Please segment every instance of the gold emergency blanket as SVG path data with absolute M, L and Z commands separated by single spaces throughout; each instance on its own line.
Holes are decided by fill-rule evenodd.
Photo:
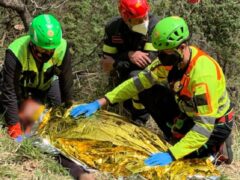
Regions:
M 190 176 L 199 175 L 206 177 L 214 176 L 215 177 L 219 176 L 218 172 L 209 160 L 201 159 L 186 160 L 174 161 L 171 165 L 163 167 L 158 166 L 154 167 L 145 166 L 143 162 L 150 154 L 162 151 L 166 151 L 170 145 L 163 140 L 160 139 L 157 135 L 142 127 L 137 126 L 128 122 L 122 117 L 112 113 L 104 111 L 100 111 L 88 118 L 83 118 L 73 119 L 69 117 L 67 112 L 60 108 L 58 108 L 53 110 L 45 116 L 43 121 L 40 125 L 38 131 L 39 135 L 44 138 L 49 140 L 51 144 L 58 149 L 69 158 L 76 160 L 100 171 L 104 172 L 108 172 L 117 177 L 122 176 L 126 177 L 135 174 L 139 174 L 148 179 L 186 179 Z

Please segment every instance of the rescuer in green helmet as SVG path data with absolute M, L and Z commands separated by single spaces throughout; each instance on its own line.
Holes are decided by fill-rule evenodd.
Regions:
M 3 82 L 1 99 L 1 103 L 6 111 L 5 115 L 5 119 L 8 129 L 8 134 L 17 141 L 21 142 L 25 133 L 21 123 L 18 112 L 22 102 L 27 99 L 31 98 L 43 104 L 47 101 L 51 105 L 58 105 L 63 102 L 64 103 L 70 105 L 72 100 L 72 84 L 73 86 L 71 63 L 71 59 L 69 51 L 69 45 L 66 40 L 62 38 L 62 32 L 61 25 L 55 17 L 49 14 L 43 14 L 34 18 L 31 23 L 30 26 L 29 34 L 21 37 L 15 40 L 11 43 L 6 51 L 3 73 Z

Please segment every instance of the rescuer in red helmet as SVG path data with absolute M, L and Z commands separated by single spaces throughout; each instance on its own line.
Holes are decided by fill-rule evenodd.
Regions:
M 119 12 L 122 17 L 115 17 L 106 25 L 105 30 L 105 35 L 103 49 L 103 55 L 101 59 L 101 65 L 104 72 L 117 75 L 117 81 L 118 81 L 115 85 L 122 82 L 130 77 L 136 76 L 140 70 L 144 69 L 148 65 L 157 57 L 157 53 L 156 49 L 152 45 L 150 35 L 158 20 L 158 19 L 149 12 L 150 8 L 147 0 L 119 0 L 118 5 Z M 143 124 L 147 121 L 149 115 L 137 97 L 136 97 L 131 100 L 124 102 L 124 107 L 131 112 L 132 116 L 132 120 L 138 123 Z

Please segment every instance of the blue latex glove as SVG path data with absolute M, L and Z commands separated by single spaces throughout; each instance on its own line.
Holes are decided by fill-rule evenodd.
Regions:
M 23 140 L 31 137 L 31 134 L 27 133 L 23 134 L 25 135 L 20 135 L 15 138 L 14 140 L 19 143 L 21 143 Z
M 170 164 L 173 160 L 170 154 L 165 152 L 162 152 L 158 153 L 150 155 L 150 157 L 145 160 L 144 163 L 149 166 L 154 166 L 158 165 L 163 166 Z
M 75 118 L 81 115 L 85 115 L 83 116 L 88 117 L 96 112 L 101 107 L 98 101 L 97 100 L 93 102 L 88 104 L 81 104 L 75 107 L 71 110 L 70 115 Z
M 14 139 L 14 140 L 19 143 L 20 143 L 26 138 L 22 135 L 18 136 Z

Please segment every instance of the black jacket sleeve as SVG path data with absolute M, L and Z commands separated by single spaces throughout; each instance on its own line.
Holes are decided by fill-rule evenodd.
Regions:
M 21 65 L 16 57 L 9 48 L 6 52 L 4 65 L 3 72 L 3 77 L 4 83 L 3 81 L 2 95 L 2 99 L 3 107 L 4 107 L 6 111 L 5 116 L 5 120 L 8 125 L 13 125 L 19 122 L 18 111 L 17 91 L 18 85 L 18 81 L 20 77 L 21 71 Z
M 68 105 L 69 103 L 71 104 L 72 99 L 73 101 L 73 80 L 72 71 L 71 60 L 70 47 L 69 43 L 68 43 L 66 52 L 62 63 L 60 67 L 61 72 L 59 76 L 59 80 L 61 95 L 62 102 Z

